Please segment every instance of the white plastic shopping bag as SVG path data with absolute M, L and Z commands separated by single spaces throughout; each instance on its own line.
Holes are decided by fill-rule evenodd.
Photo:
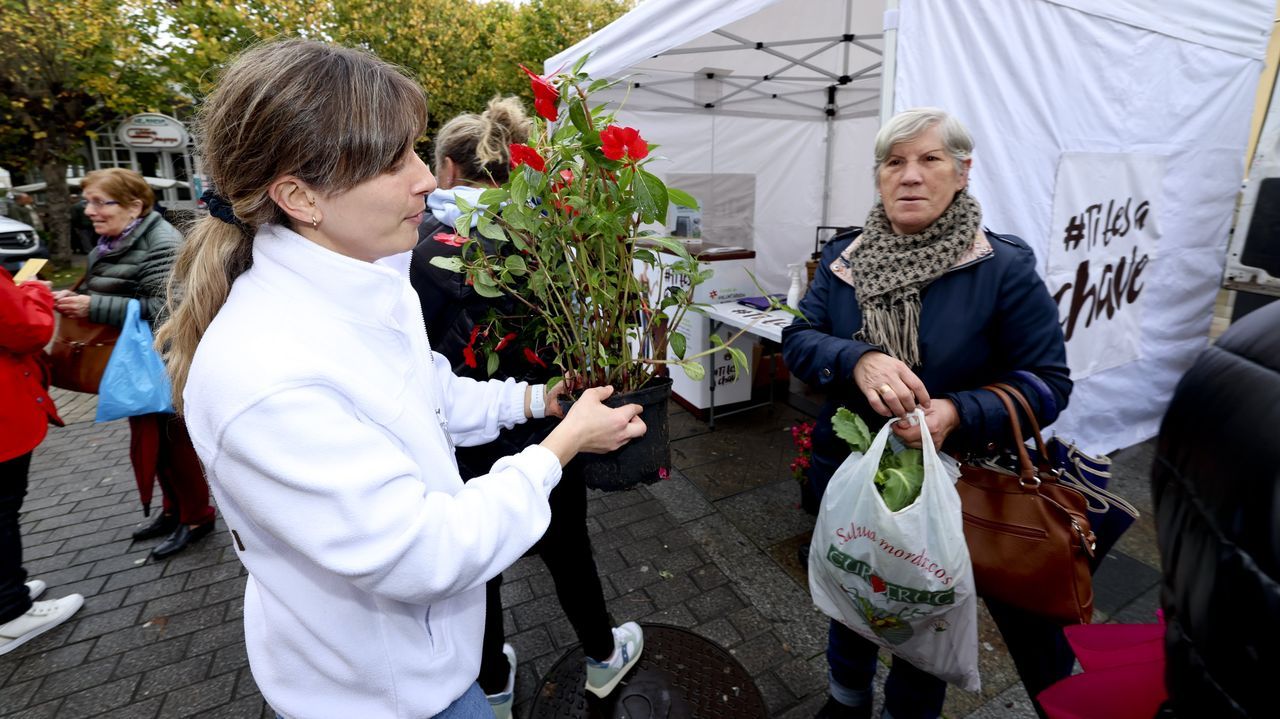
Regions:
M 923 431 L 924 478 L 919 497 L 904 509 L 890 513 L 873 481 L 892 428 L 889 422 L 879 432 L 865 455 L 853 455 L 836 470 L 826 489 L 814 531 L 809 558 L 809 583 L 814 604 L 829 616 L 919 668 L 969 691 L 978 691 L 976 599 L 971 566 L 964 534 L 959 496 L 954 487 L 954 475 L 939 456 L 927 431 Z M 923 411 L 916 410 L 916 418 L 924 425 Z

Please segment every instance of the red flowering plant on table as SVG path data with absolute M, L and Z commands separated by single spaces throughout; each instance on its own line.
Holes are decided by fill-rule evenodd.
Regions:
M 433 264 L 464 274 L 480 296 L 514 298 L 515 312 L 493 313 L 470 344 L 476 362 L 493 372 L 499 365 L 498 352 L 521 352 L 531 365 L 545 364 L 572 382 L 572 391 L 612 384 L 620 393 L 640 389 L 674 363 L 696 379 L 705 371 L 696 358 L 713 351 L 729 351 L 741 372 L 746 367 L 745 355 L 712 335 L 713 348 L 697 355 L 685 355 L 686 338 L 675 329 L 687 311 L 698 311 L 691 290 L 710 276 L 678 241 L 644 230 L 666 222 L 670 202 L 696 208 L 695 198 L 666 184 L 647 169 L 653 148 L 636 128 L 619 125 L 612 109 L 590 103 L 590 95 L 613 84 L 609 81 L 592 81 L 580 71 L 582 60 L 573 69 L 545 78 L 521 67 L 530 78 L 535 100 L 534 128 L 528 143 L 510 145 L 512 171 L 506 183 L 484 192 L 475 207 L 458 198 L 462 215 L 455 225 L 465 228 L 474 216 L 480 238 L 464 241 L 459 257 L 435 258 Z M 662 252 L 662 271 L 639 272 L 646 265 L 657 266 Z

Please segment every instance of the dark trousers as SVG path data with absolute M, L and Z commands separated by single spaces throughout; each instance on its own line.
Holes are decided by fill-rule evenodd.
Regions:
M 1034 699 L 1042 690 L 1071 674 L 1075 659 L 1059 623 L 995 601 L 984 600 L 1008 647 L 1026 691 Z M 885 708 L 894 719 L 934 719 L 940 716 L 947 686 L 945 682 L 895 656 L 885 686 Z M 843 687 L 854 691 L 870 689 L 876 667 L 878 646 L 837 622 L 832 620 L 827 653 L 832 678 Z M 1035 701 L 1036 712 L 1042 717 L 1046 716 Z
M 159 482 L 163 496 L 163 514 L 176 515 L 182 523 L 194 526 L 204 524 L 214 519 L 215 511 L 210 503 L 209 492 L 201 464 L 183 420 L 173 414 L 157 413 L 130 417 L 131 439 L 131 460 L 140 485 L 151 482 L 153 476 Z
M 0 463 L 0 624 L 13 620 L 26 613 L 31 607 L 31 600 L 25 584 L 27 573 L 22 565 L 22 547 L 19 523 L 19 515 L 27 487 L 28 474 L 32 453 L 27 454 Z
M 612 628 L 592 550 L 586 522 L 587 492 L 578 462 L 571 462 L 565 469 L 560 482 L 550 495 L 551 519 L 547 531 L 532 550 L 541 556 L 552 577 L 559 602 L 589 657 L 601 660 L 608 659 L 614 650 Z M 486 694 L 495 694 L 504 690 L 509 672 L 509 665 L 502 651 L 505 635 L 501 594 L 502 578 L 500 574 L 487 583 L 486 625 L 483 642 L 479 684 Z

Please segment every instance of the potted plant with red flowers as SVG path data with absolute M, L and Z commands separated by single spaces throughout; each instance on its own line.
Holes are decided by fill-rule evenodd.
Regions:
M 522 67 L 532 82 L 536 115 L 529 143 L 510 145 L 512 171 L 507 182 L 482 194 L 474 206 L 459 200 L 463 214 L 455 224 L 465 227 L 473 220 L 482 240 L 461 238 L 460 256 L 433 259 L 433 264 L 462 273 L 482 297 L 512 296 L 518 311 L 504 315 L 495 311 L 471 339 L 468 360 L 493 371 L 508 353 L 521 353 L 531 362 L 556 367 L 572 394 L 594 386 L 613 385 L 617 403 L 637 402 L 645 406 L 646 437 L 595 463 L 586 473 L 592 486 L 618 488 L 659 479 L 670 465 L 667 428 L 668 369 L 674 364 L 697 380 L 705 370 L 695 359 L 712 351 L 729 351 L 739 371 L 747 369 L 744 354 L 712 335 L 713 348 L 699 355 L 685 354 L 686 338 L 676 329 L 685 313 L 698 310 L 691 289 L 710 276 L 679 242 L 644 229 L 665 224 L 670 203 L 696 208 L 694 197 L 670 187 L 646 169 L 652 148 L 637 129 L 619 125 L 609 107 L 591 104 L 590 95 L 609 85 L 609 81 L 592 81 L 580 72 L 581 60 L 572 70 L 544 78 Z

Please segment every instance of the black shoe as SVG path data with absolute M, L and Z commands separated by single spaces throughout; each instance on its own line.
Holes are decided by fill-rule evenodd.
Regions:
M 168 535 L 172 533 L 179 523 L 177 516 L 159 513 L 153 521 L 147 526 L 137 530 L 132 533 L 132 540 L 139 541 Z
M 868 704 L 858 707 L 853 707 L 840 703 L 833 697 L 829 697 L 827 703 L 823 706 L 814 719 L 871 719 L 872 706 Z
M 168 538 L 152 550 L 151 556 L 156 559 L 163 559 L 173 555 L 183 550 L 190 544 L 211 533 L 214 528 L 214 519 L 200 525 L 193 529 L 181 522 Z

